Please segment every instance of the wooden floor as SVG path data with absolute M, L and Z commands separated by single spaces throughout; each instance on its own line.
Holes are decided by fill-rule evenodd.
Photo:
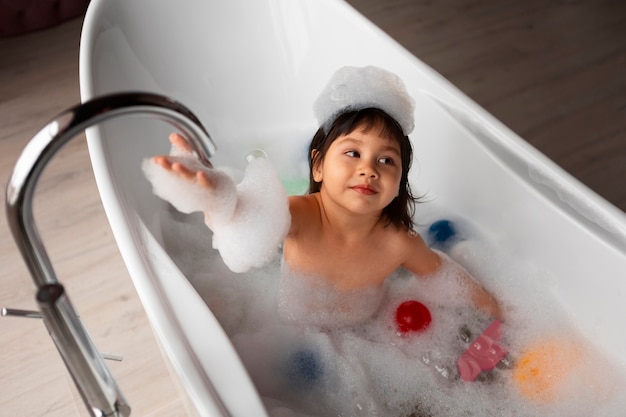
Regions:
M 114 242 L 99 200 L 84 141 L 77 138 L 53 160 L 40 181 L 35 200 L 35 218 L 58 275 L 96 343 L 102 351 L 122 355 L 123 362 L 109 362 L 109 366 L 132 406 L 134 416 L 185 416 L 182 400 L 172 381 L 141 306 Z M 36 309 L 33 283 L 10 236 L 4 213 L 4 189 L 13 165 L 26 142 L 51 118 L 79 101 L 78 70 L 78 49 L 81 21 L 76 20 L 50 30 L 0 41 L 0 172 L 3 200 L 0 225 L 0 307 Z M 89 416 L 43 324 L 39 319 L 0 318 L 0 382 L 0 416 L 14 417 L 37 416 Z
M 350 3 L 528 141 L 617 207 L 626 210 L 626 41 L 626 1 L 563 0 L 554 2 L 502 0 L 483 1 L 349 0 Z M 37 193 L 35 212 L 39 227 L 57 271 L 100 350 L 123 355 L 125 361 L 109 365 L 138 416 L 183 416 L 184 408 L 165 365 L 112 238 L 98 198 L 84 143 L 78 139 L 61 152 L 44 174 Z M 81 21 L 76 20 L 48 30 L 19 37 L 0 40 L 0 182 L 3 190 L 13 165 L 24 145 L 44 123 L 62 110 L 78 102 L 78 46 Z M 0 318 L 0 381 L 0 415 L 9 417 L 28 416 L 83 416 L 87 415 L 42 323 L 35 319 Z M 0 210 L 0 307 L 35 309 L 34 286 L 8 232 L 2 203 Z
M 356 8 L 415 55 L 447 78 L 484 108 L 582 182 L 622 210 L 626 211 L 626 76 L 626 2 L 619 0 L 563 0 L 559 1 L 475 0 L 438 1 L 416 0 L 347 0 Z

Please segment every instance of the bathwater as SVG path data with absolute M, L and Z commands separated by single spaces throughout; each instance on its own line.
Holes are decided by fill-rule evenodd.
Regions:
M 229 272 L 211 246 L 211 232 L 202 227 L 202 215 L 174 215 L 163 228 L 167 250 L 216 316 L 231 339 L 260 393 L 270 415 L 278 417 L 382 416 L 386 417 L 459 416 L 621 416 L 626 408 L 626 400 L 619 392 L 625 381 L 624 370 L 577 330 L 574 321 L 559 309 L 551 285 L 556 278 L 528 260 L 516 258 L 493 242 L 488 231 L 460 214 L 451 213 L 433 203 L 422 204 L 419 231 L 430 245 L 440 251 L 445 261 L 441 272 L 432 277 L 417 277 L 401 269 L 387 279 L 383 287 L 349 292 L 338 292 L 314 277 L 300 276 L 282 264 L 280 251 L 268 266 L 240 274 Z M 473 383 L 460 380 L 456 365 L 457 359 L 493 320 L 473 306 L 458 278 L 460 268 L 464 268 L 498 299 L 504 312 L 502 344 L 508 348 L 508 354 L 493 370 L 482 372 Z M 405 301 L 417 301 L 429 311 L 430 322 L 418 331 L 402 331 L 397 324 L 396 309 Z

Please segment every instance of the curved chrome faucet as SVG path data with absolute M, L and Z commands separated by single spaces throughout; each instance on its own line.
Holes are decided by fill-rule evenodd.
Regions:
M 75 136 L 90 126 L 115 117 L 130 115 L 150 115 L 170 123 L 188 139 L 202 161 L 211 167 L 209 160 L 216 148 L 200 121 L 182 104 L 163 96 L 147 93 L 121 93 L 96 98 L 63 112 L 39 131 L 27 145 L 17 161 L 7 186 L 6 195 L 6 213 L 13 237 L 37 287 L 37 299 L 45 323 L 91 415 L 95 417 L 105 416 L 126 417 L 130 416 L 130 408 L 88 333 L 82 324 L 63 287 L 58 280 L 35 225 L 32 208 L 35 186 L 43 170 L 54 154 Z

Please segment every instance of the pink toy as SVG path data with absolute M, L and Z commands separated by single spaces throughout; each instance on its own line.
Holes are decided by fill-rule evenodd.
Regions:
M 502 333 L 500 320 L 495 320 L 468 348 L 457 361 L 457 365 L 461 380 L 467 381 L 474 381 L 480 372 L 493 369 L 507 353 L 507 349 L 499 344 Z

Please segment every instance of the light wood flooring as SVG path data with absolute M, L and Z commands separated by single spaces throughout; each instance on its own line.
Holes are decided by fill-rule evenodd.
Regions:
M 98 196 L 84 140 L 77 137 L 54 158 L 39 182 L 35 200 L 35 218 L 57 273 L 100 350 L 124 356 L 122 362 L 107 362 L 132 407 L 134 416 L 185 416 L 185 411 L 179 393 L 174 385 L 113 239 Z M 34 285 L 11 237 L 5 220 L 4 191 L 12 167 L 25 144 L 43 125 L 57 114 L 79 101 L 78 71 L 78 48 L 81 23 L 79 19 L 54 28 L 20 37 L 0 40 L 0 174 L 3 198 L 0 210 L 0 307 L 35 309 Z M 39 319 L 0 317 L 0 416 L 13 417 L 40 416 L 89 416 L 43 324 Z
M 474 1 L 350 0 L 349 2 L 528 141 L 616 206 L 626 211 L 626 51 L 626 3 L 621 1 Z M 137 416 L 185 416 L 182 401 L 172 381 L 121 260 L 100 205 L 84 142 L 76 139 L 55 158 L 40 182 L 35 204 L 36 219 L 56 270 L 101 351 L 123 355 L 124 362 L 109 364 Z M 51 29 L 14 38 L 0 39 L 0 185 L 3 190 L 13 165 L 25 143 L 54 115 L 78 102 L 78 47 L 81 23 L 80 18 Z M 9 417 L 36 416 L 88 416 L 41 321 L 34 319 L 0 318 L 0 415 Z M 1 204 L 0 217 L 0 307 L 35 309 L 34 287 L 9 233 Z

